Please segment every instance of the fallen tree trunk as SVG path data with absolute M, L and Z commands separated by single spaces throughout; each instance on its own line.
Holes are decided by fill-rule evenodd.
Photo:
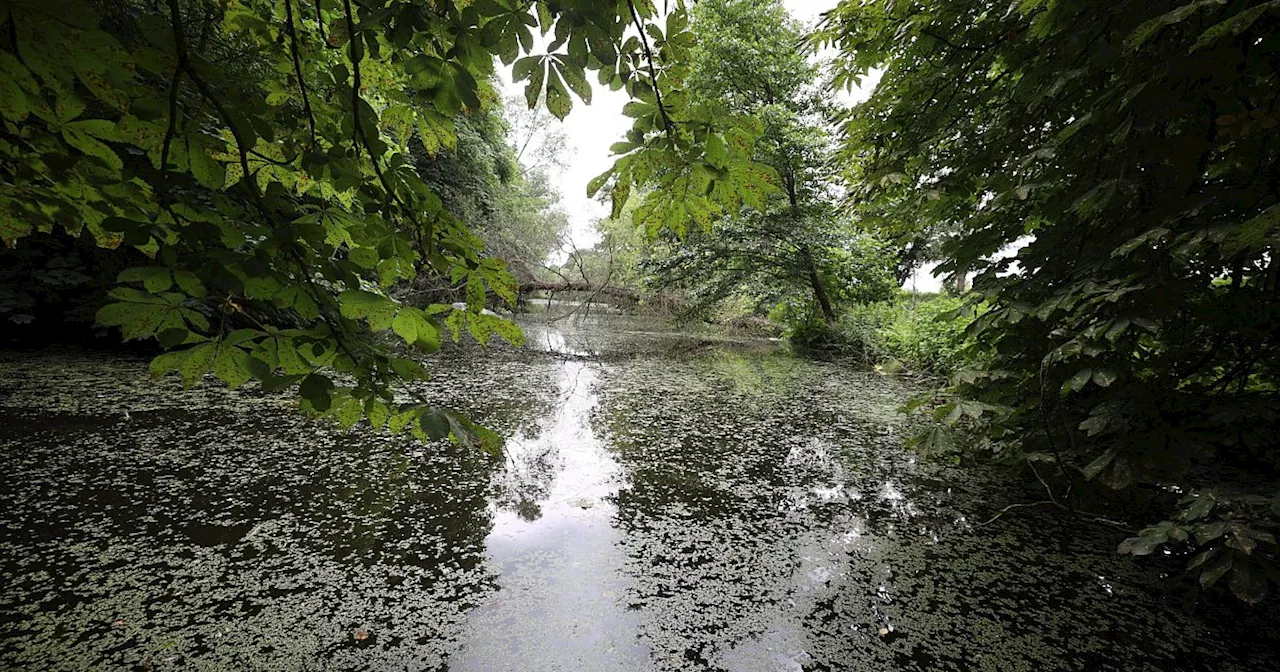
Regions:
M 639 293 L 626 288 L 607 285 L 601 286 L 595 285 L 585 282 L 530 282 L 520 284 L 519 290 L 522 295 L 540 291 L 544 291 L 552 293 L 569 292 L 582 292 L 597 295 L 607 296 L 638 303 L 640 297 Z

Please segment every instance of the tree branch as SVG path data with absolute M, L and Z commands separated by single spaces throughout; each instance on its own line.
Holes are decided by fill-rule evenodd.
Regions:
M 639 16 L 633 0 L 627 1 L 634 24 L 638 30 L 641 43 L 646 56 L 648 68 L 659 112 L 663 120 L 665 131 L 674 143 L 676 138 L 673 123 L 667 113 L 661 94 L 654 63 L 655 59 L 649 45 L 643 24 Z
M 308 120 L 310 133 L 311 146 L 315 146 L 317 141 L 316 136 L 316 121 L 309 101 L 309 97 L 302 69 L 297 37 L 292 8 L 293 0 L 285 0 L 286 16 L 290 41 L 290 48 L 296 76 L 303 101 L 303 111 Z
M 321 0 L 315 0 L 316 18 L 318 31 L 322 42 L 327 42 L 327 38 L 325 34 L 323 19 L 321 12 Z
M 359 46 L 359 37 L 354 20 L 350 0 L 343 0 L 346 22 L 350 39 L 349 58 L 352 66 L 353 80 L 352 94 L 353 118 L 353 141 L 358 148 L 362 144 L 369 155 L 375 173 L 380 183 L 390 199 L 398 205 L 413 224 L 416 230 L 421 228 L 413 210 L 404 202 L 391 186 L 386 178 L 367 134 L 360 123 L 361 81 Z M 427 229 L 427 248 L 424 253 L 429 256 L 434 249 L 434 225 L 429 223 Z
M 176 134 L 178 110 L 178 99 L 183 73 L 187 66 L 184 30 L 181 21 L 176 2 L 170 1 L 170 13 L 171 27 L 174 35 L 175 43 L 178 47 L 177 62 L 170 84 L 169 107 L 169 121 L 164 140 L 161 155 L 160 168 L 167 191 L 168 183 L 168 162 L 172 141 Z

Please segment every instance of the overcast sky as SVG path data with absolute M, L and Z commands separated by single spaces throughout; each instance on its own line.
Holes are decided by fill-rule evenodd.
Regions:
M 562 196 L 562 202 L 571 222 L 573 242 L 579 247 L 589 247 L 597 241 L 594 222 L 608 214 L 608 206 L 587 197 L 586 186 L 591 179 L 608 169 L 614 161 L 608 148 L 614 143 L 620 141 L 631 126 L 631 120 L 622 114 L 622 107 L 629 99 L 623 91 L 613 92 L 599 85 L 589 76 L 593 89 L 592 105 L 585 105 L 575 97 L 573 110 L 563 123 L 570 146 L 566 150 L 568 168 L 554 180 Z M 837 0 L 782 0 L 795 18 L 807 24 L 816 22 L 820 14 L 836 5 Z M 508 93 L 523 95 L 524 83 L 511 84 L 509 71 L 500 68 Z M 917 290 L 936 291 L 936 284 L 930 276 L 915 279 Z M 867 93 L 855 92 L 849 102 L 855 102 Z

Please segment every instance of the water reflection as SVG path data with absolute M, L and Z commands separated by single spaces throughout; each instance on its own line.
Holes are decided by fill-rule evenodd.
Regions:
M 589 419 L 598 402 L 596 367 L 576 360 L 559 364 L 557 404 L 534 434 L 521 434 L 508 443 L 508 469 L 500 479 L 502 496 L 494 504 L 494 527 L 486 539 L 486 554 L 499 576 L 497 594 L 469 614 L 460 650 L 449 659 L 450 670 L 642 670 L 648 650 L 639 643 L 638 618 L 618 604 L 628 585 L 618 571 L 623 556 L 616 546 L 621 535 L 611 524 L 615 509 L 610 497 L 619 489 L 621 470 L 593 430 Z

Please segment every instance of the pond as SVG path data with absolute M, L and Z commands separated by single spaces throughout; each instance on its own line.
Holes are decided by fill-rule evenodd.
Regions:
M 1161 580 L 1179 567 L 1173 558 L 1121 559 L 1113 551 L 1125 534 L 1038 509 L 1021 509 L 983 526 L 1003 505 L 1037 498 L 998 469 L 943 465 L 919 459 L 902 445 L 911 428 L 896 409 L 918 390 L 901 380 L 790 355 L 773 342 L 673 334 L 621 316 L 528 323 L 525 349 L 457 350 L 437 356 L 426 394 L 483 421 L 508 438 L 501 461 L 360 428 L 344 431 L 297 415 L 289 398 L 148 379 L 144 358 L 68 349 L 0 353 L 0 668 L 42 670 L 731 670 L 1271 670 L 1280 666 L 1275 602 L 1252 609 L 1209 595 L 1192 610 L 1185 582 Z

